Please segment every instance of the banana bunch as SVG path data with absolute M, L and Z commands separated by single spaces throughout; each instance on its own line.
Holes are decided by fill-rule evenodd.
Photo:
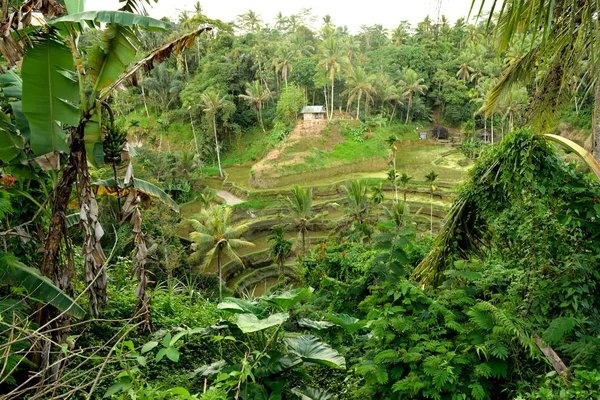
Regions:
M 121 160 L 121 153 L 126 142 L 127 138 L 127 134 L 126 130 L 118 126 L 114 125 L 111 127 L 107 127 L 106 132 L 103 143 L 104 155 L 104 159 L 107 164 L 118 164 Z

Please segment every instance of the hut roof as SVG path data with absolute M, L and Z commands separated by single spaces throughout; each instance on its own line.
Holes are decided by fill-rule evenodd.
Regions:
M 326 113 L 325 108 L 324 106 L 306 106 L 302 108 L 301 113 L 304 114 L 322 114 Z

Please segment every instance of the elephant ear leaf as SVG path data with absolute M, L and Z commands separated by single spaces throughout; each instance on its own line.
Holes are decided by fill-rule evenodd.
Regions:
M 23 91 L 22 96 L 22 110 L 29 122 L 30 134 L 30 145 L 34 154 L 39 156 L 58 151 L 68 153 L 69 149 L 66 140 L 66 134 L 61 125 L 65 124 L 75 126 L 79 123 L 80 114 L 78 109 L 79 93 L 79 87 L 77 81 L 74 77 L 74 62 L 70 49 L 51 32 L 35 39 L 33 47 L 27 51 L 22 64 Z
M 23 286 L 28 292 L 31 297 L 51 305 L 63 312 L 69 315 L 79 318 L 83 318 L 86 313 L 76 302 L 50 281 L 47 277 L 41 276 L 38 270 L 24 265 L 11 255 L 0 253 L 0 282 Z
M 286 313 L 279 313 L 268 316 L 270 317 L 263 319 L 259 319 L 256 315 L 252 314 L 237 314 L 236 324 L 240 330 L 244 333 L 250 333 L 260 331 L 283 324 L 290 316 Z
M 296 387 L 292 389 L 292 393 L 298 396 L 302 400 L 328 400 L 333 398 L 333 396 L 325 390 L 317 389 L 307 386 L 300 387 Z
M 303 361 L 327 366 L 339 369 L 346 369 L 346 362 L 344 356 L 327 344 L 322 342 L 316 337 L 312 335 L 305 335 L 294 338 L 285 338 L 284 340 L 290 352 L 295 354 L 300 357 Z

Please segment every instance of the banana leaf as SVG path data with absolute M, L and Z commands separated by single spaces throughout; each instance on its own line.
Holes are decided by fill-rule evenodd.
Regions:
M 22 66 L 23 89 L 22 98 L 22 109 L 29 123 L 31 148 L 34 154 L 39 156 L 58 151 L 69 153 L 69 148 L 66 142 L 66 135 L 60 123 L 75 126 L 79 124 L 80 114 L 77 106 L 79 99 L 79 87 L 77 81 L 73 76 L 74 63 L 70 49 L 50 33 L 36 39 L 34 45 L 25 55 Z
M 74 317 L 81 318 L 85 317 L 86 313 L 76 302 L 56 286 L 47 277 L 41 276 L 38 270 L 27 266 L 18 261 L 16 257 L 4 253 L 0 253 L 0 282 L 3 283 L 22 286 L 27 290 L 30 297 L 51 305 L 63 312 Z
M 133 178 L 133 186 L 140 192 L 157 199 L 175 211 L 179 213 L 179 206 L 171 197 L 158 187 L 144 180 Z M 94 190 L 97 195 L 114 196 L 118 195 L 115 187 L 114 178 L 99 181 L 91 184 Z M 119 186 L 121 195 L 125 195 L 129 192 L 128 187 L 125 187 L 120 184 Z
M 132 30 L 127 27 L 115 24 L 107 25 L 107 27 L 104 32 L 101 44 L 97 45 L 92 48 L 88 59 L 89 75 L 92 81 L 93 89 L 94 94 L 103 89 L 116 80 L 126 69 L 129 64 L 134 60 L 136 53 L 136 49 L 134 45 L 138 40 Z M 95 94 L 90 97 L 95 98 Z
M 171 24 L 160 20 L 145 16 L 122 11 L 86 11 L 68 15 L 49 21 L 49 24 L 54 26 L 63 31 L 68 31 L 72 29 L 82 30 L 84 25 L 94 28 L 99 28 L 103 24 L 116 24 L 128 27 L 135 27 L 144 29 L 150 31 L 166 31 L 170 29 Z

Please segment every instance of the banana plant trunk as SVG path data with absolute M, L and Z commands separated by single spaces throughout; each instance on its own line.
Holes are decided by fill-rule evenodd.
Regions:
M 221 251 L 220 247 L 217 251 L 217 261 L 218 265 L 219 281 L 219 302 L 223 302 L 222 291 L 222 283 L 223 285 L 222 276 L 222 268 L 221 255 Z
M 221 177 L 222 179 L 224 176 L 221 165 L 220 155 L 219 144 L 216 126 L 216 114 L 217 113 L 213 114 L 213 125 L 214 133 L 217 158 L 220 178 Z

